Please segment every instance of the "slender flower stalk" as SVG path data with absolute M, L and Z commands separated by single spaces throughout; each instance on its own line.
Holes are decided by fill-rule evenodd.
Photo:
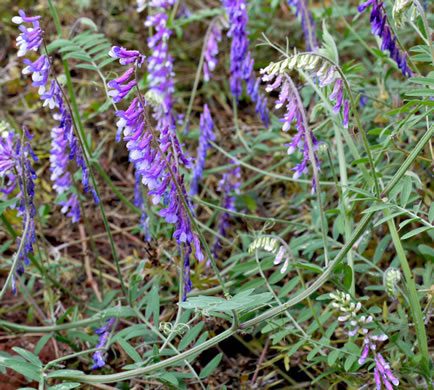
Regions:
M 397 38 L 394 34 L 387 20 L 387 15 L 383 5 L 383 1 L 373 0 L 367 0 L 358 7 L 358 12 L 364 12 L 368 7 L 372 6 L 370 17 L 370 21 L 372 25 L 371 29 L 371 33 L 383 39 L 382 40 L 381 50 L 388 50 L 391 58 L 394 59 L 404 76 L 408 77 L 412 77 L 412 73 L 407 63 L 407 53 L 402 53 L 397 44 Z
M 360 302 L 354 303 L 349 295 L 337 290 L 336 294 L 329 294 L 332 299 L 332 306 L 337 309 L 340 313 L 338 320 L 345 323 L 351 329 L 347 334 L 352 337 L 360 333 L 364 338 L 363 344 L 364 346 L 358 362 L 361 366 L 366 362 L 370 351 L 372 353 L 375 364 L 374 373 L 374 378 L 377 390 L 381 390 L 383 384 L 388 389 L 393 390 L 392 383 L 395 387 L 399 385 L 399 380 L 393 374 L 390 369 L 390 364 L 386 362 L 381 353 L 377 352 L 377 343 L 386 341 L 389 338 L 384 334 L 375 332 L 369 324 L 373 324 L 373 316 L 366 316 L 358 314 L 362 306 Z

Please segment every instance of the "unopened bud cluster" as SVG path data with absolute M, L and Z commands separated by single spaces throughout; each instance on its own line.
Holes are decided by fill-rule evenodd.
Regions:
M 274 261 L 274 265 L 279 265 L 284 257 L 286 257 L 283 265 L 280 271 L 283 274 L 287 270 L 289 263 L 289 255 L 285 247 L 280 245 L 279 241 L 275 238 L 269 237 L 260 237 L 252 242 L 248 250 L 250 254 L 259 249 L 263 249 L 268 252 L 276 254 Z

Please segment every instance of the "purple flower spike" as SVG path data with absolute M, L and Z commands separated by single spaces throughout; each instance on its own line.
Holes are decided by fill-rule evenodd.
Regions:
M 245 0 L 222 0 L 223 6 L 229 17 L 229 22 L 230 28 L 227 35 L 232 40 L 231 47 L 231 51 L 230 88 L 233 95 L 238 101 L 242 93 L 242 81 L 244 80 L 247 84 L 247 92 L 254 103 L 260 101 L 259 105 L 257 104 L 256 112 L 260 113 L 262 121 L 268 128 L 268 111 L 266 105 L 266 101 L 263 96 L 255 91 L 255 78 L 253 70 L 254 62 L 248 49 L 249 44 L 248 40 L 246 27 L 248 19 Z
M 101 348 L 105 347 L 109 336 L 112 331 L 113 326 L 115 323 L 115 318 L 110 318 L 112 319 L 107 320 L 105 326 L 99 329 L 95 329 L 95 333 L 99 335 L 99 339 L 96 348 Z M 103 367 L 106 363 L 105 361 L 104 350 L 99 350 L 101 351 L 97 351 L 93 354 L 94 364 L 92 367 L 92 370 Z
M 207 105 L 205 103 L 204 108 L 204 112 L 200 118 L 200 130 L 199 145 L 197 161 L 193 173 L 193 177 L 190 190 L 190 195 L 193 196 L 197 194 L 198 190 L 198 185 L 199 181 L 202 177 L 204 167 L 205 163 L 206 153 L 209 146 L 210 148 L 209 140 L 216 140 L 213 130 L 214 124 L 209 110 Z
M 9 206 L 18 210 L 17 216 L 22 217 L 23 232 L 26 225 L 28 226 L 26 235 L 21 237 L 17 237 L 17 242 L 18 248 L 23 241 L 23 246 L 19 256 L 19 260 L 15 270 L 11 271 L 21 274 L 25 271 L 22 262 L 26 265 L 30 264 L 29 256 L 33 251 L 33 245 L 36 241 L 35 232 L 34 216 L 36 215 L 36 209 L 34 203 L 36 173 L 31 164 L 31 159 L 36 162 L 38 160 L 31 147 L 28 142 L 22 145 L 20 138 L 13 133 L 4 132 L 0 137 L 0 178 L 5 178 L 5 185 L 0 191 L 8 195 L 16 188 L 20 188 L 17 197 L 18 202 L 14 205 Z M 32 138 L 29 133 L 27 128 L 23 127 L 23 131 L 26 138 L 30 140 Z M 16 291 L 13 279 L 12 288 L 15 294 Z
M 402 54 L 396 43 L 396 36 L 393 35 L 390 27 L 387 23 L 387 18 L 386 13 L 383 7 L 383 1 L 379 2 L 378 0 L 368 0 L 360 5 L 358 8 L 359 12 L 364 12 L 366 8 L 372 5 L 372 10 L 370 16 L 370 21 L 372 25 L 371 30 L 372 34 L 379 36 L 382 40 L 381 50 L 388 50 L 391 58 L 395 61 L 405 77 L 412 77 L 412 73 L 407 64 L 407 53 Z

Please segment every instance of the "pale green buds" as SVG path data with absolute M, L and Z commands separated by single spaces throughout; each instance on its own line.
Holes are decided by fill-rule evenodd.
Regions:
M 401 274 L 399 270 L 395 268 L 389 268 L 384 272 L 383 279 L 383 283 L 386 293 L 391 297 L 396 297 L 398 294 L 398 290 L 397 286 L 401 279 Z

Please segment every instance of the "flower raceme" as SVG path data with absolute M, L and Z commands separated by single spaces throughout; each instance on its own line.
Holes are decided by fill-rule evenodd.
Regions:
M 197 160 L 193 172 L 193 176 L 190 191 L 190 195 L 193 196 L 198 193 L 198 187 L 199 181 L 202 177 L 203 171 L 205 164 L 205 159 L 207 154 L 207 150 L 210 146 L 209 142 L 210 140 L 214 141 L 216 139 L 213 132 L 214 124 L 208 107 L 205 103 L 203 113 L 200 117 L 200 129 L 199 144 Z
M 227 36 L 232 39 L 231 48 L 230 88 L 233 96 L 238 100 L 242 93 L 242 81 L 246 82 L 246 92 L 256 104 L 256 112 L 260 114 L 262 120 L 267 128 L 269 123 L 267 100 L 258 90 L 260 79 L 257 80 L 253 71 L 254 61 L 248 48 L 249 43 L 246 30 L 248 18 L 245 0 L 222 0 L 223 6 L 229 17 L 229 29 Z
M 43 106 L 56 111 L 53 115 L 54 119 L 60 121 L 59 125 L 51 130 L 50 167 L 54 190 L 67 199 L 58 203 L 62 206 L 61 212 L 71 217 L 74 223 L 80 220 L 80 208 L 77 194 L 73 190 L 72 176 L 68 170 L 68 161 L 75 159 L 78 167 L 82 169 L 82 182 L 86 192 L 91 191 L 96 203 L 99 200 L 94 189 L 89 183 L 89 172 L 84 159 L 82 150 L 74 134 L 72 118 L 66 106 L 61 89 L 58 83 L 53 78 L 48 91 L 46 87 L 51 69 L 50 60 L 44 53 L 34 63 L 25 57 L 22 62 L 27 65 L 21 72 L 26 75 L 31 75 L 33 81 L 31 86 L 38 87 L 39 98 L 44 102 Z M 38 51 L 43 41 L 44 32 L 39 25 L 40 16 L 27 17 L 24 11 L 19 10 L 19 15 L 12 18 L 13 23 L 20 24 L 19 28 L 22 32 L 16 41 L 19 48 L 18 56 L 24 56 L 28 50 Z M 32 23 L 33 28 L 26 29 L 21 23 Z
M 275 103 L 275 108 L 278 109 L 284 106 L 286 107 L 286 111 L 284 115 L 280 120 L 283 124 L 282 130 L 286 132 L 290 130 L 294 121 L 297 132 L 291 143 L 287 144 L 288 148 L 288 154 L 292 154 L 298 149 L 303 153 L 304 157 L 302 162 L 292 169 L 295 171 L 293 178 L 299 179 L 303 174 L 308 172 L 307 164 L 309 160 L 309 146 L 307 138 L 307 130 L 303 118 L 304 107 L 301 104 L 301 100 L 297 98 L 298 92 L 292 88 L 287 72 L 294 69 L 308 72 L 318 83 L 320 88 L 330 87 L 330 91 L 328 97 L 333 105 L 333 112 L 336 116 L 341 112 L 343 117 L 342 124 L 344 128 L 348 128 L 350 109 L 348 100 L 344 98 L 344 90 L 342 80 L 336 76 L 336 71 L 334 67 L 326 62 L 321 63 L 321 59 L 319 56 L 307 54 L 296 54 L 291 57 L 278 63 L 271 63 L 261 71 L 263 81 L 269 82 L 266 88 L 267 93 L 280 88 L 279 96 Z M 313 152 L 316 160 L 316 166 L 320 165 L 315 153 L 318 151 L 320 143 L 311 132 Z
M 340 312 L 339 321 L 344 322 L 352 329 L 347 334 L 352 337 L 358 334 L 365 338 L 363 342 L 364 346 L 358 362 L 362 366 L 366 361 L 371 350 L 375 364 L 374 371 L 374 378 L 377 390 L 382 390 L 382 382 L 388 390 L 393 390 L 392 383 L 395 387 L 399 385 L 399 380 L 393 374 L 390 369 L 390 364 L 386 362 L 381 353 L 377 352 L 377 343 L 385 341 L 389 338 L 384 333 L 376 334 L 369 324 L 373 324 L 373 318 L 371 315 L 367 317 L 363 315 L 358 315 L 362 307 L 360 302 L 354 303 L 349 294 L 338 291 L 334 294 L 329 294 L 333 300 L 331 304 L 335 308 Z
M 22 248 L 19 254 L 19 261 L 15 270 L 12 270 L 13 274 L 12 279 L 12 289 L 15 294 L 15 280 L 14 273 L 22 274 L 24 271 L 23 263 L 28 266 L 29 262 L 29 256 L 33 251 L 33 245 L 36 241 L 35 236 L 35 228 L 34 217 L 36 213 L 34 202 L 36 173 L 32 166 L 30 159 L 36 162 L 38 159 L 28 141 L 24 142 L 25 139 L 30 140 L 33 138 L 24 126 L 22 139 L 12 132 L 4 132 L 0 137 L 0 178 L 5 178 L 6 184 L 0 191 L 6 194 L 11 194 L 17 187 L 19 191 L 17 196 L 18 202 L 11 207 L 18 209 L 18 216 L 22 216 L 23 235 L 17 238 L 17 244 L 19 248 L 22 243 Z
M 408 77 L 412 77 L 412 73 L 407 63 L 407 53 L 402 53 L 397 44 L 397 38 L 395 34 L 393 34 L 392 30 L 387 20 L 387 16 L 383 6 L 383 1 L 373 0 L 367 0 L 358 7 L 358 12 L 364 12 L 368 7 L 372 6 L 370 21 L 372 25 L 371 29 L 371 33 L 383 39 L 382 40 L 381 50 L 388 50 L 391 58 L 394 59 L 404 76 Z
M 144 100 L 140 94 L 134 98 L 127 109 L 117 111 L 117 140 L 123 139 L 129 152 L 129 159 L 134 165 L 141 182 L 148 188 L 148 194 L 151 198 L 153 204 L 162 206 L 158 214 L 168 222 L 175 225 L 173 236 L 179 247 L 184 246 L 186 255 L 184 259 L 184 272 L 186 279 L 184 296 L 192 286 L 188 278 L 189 272 L 189 256 L 194 246 L 196 257 L 199 261 L 204 259 L 198 237 L 192 230 L 189 214 L 191 207 L 187 199 L 183 177 L 180 173 L 180 167 L 191 168 L 191 159 L 184 154 L 176 134 L 176 124 L 175 117 L 172 111 L 173 103 L 173 63 L 168 51 L 168 42 L 171 32 L 167 27 L 168 16 L 166 12 L 173 2 L 169 1 L 154 1 L 149 4 L 151 10 L 157 10 L 157 14 L 150 14 L 145 22 L 145 26 L 153 26 L 154 35 L 148 37 L 148 46 L 151 51 L 147 61 L 149 89 Z M 125 100 L 128 93 L 133 87 L 138 89 L 137 85 L 131 86 L 130 78 L 143 61 L 144 57 L 137 51 L 114 47 L 110 52 L 111 57 L 120 59 L 121 64 L 132 66 L 121 76 L 109 83 L 115 90 L 112 96 L 118 102 Z M 149 102 L 152 107 L 153 117 L 157 123 L 155 129 L 151 129 L 147 112 Z M 186 204 L 181 201 L 181 191 Z

